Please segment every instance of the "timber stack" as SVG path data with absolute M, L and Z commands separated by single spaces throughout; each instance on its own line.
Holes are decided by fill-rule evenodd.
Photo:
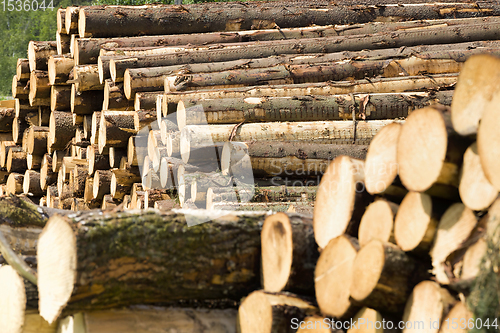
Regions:
M 0 267 L 0 309 L 0 332 L 136 332 L 143 328 L 184 332 L 378 332 L 385 321 L 382 331 L 464 332 L 489 318 L 488 329 L 498 329 L 500 306 L 486 314 L 479 311 L 480 291 L 497 275 L 500 258 L 491 248 L 500 244 L 500 134 L 500 7 L 495 1 L 428 4 L 406 0 L 384 5 L 372 0 L 359 5 L 350 0 L 333 3 L 321 0 L 293 2 L 214 3 L 186 5 L 104 6 L 72 7 L 58 9 L 56 41 L 30 41 L 27 59 L 19 59 L 11 87 L 15 101 L 0 105 L 0 259 L 9 264 Z

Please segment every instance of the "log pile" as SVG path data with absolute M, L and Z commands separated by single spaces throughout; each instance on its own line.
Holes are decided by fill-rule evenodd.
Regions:
M 500 7 L 494 2 L 436 4 L 412 3 L 379 5 L 375 0 L 359 6 L 346 0 L 336 5 L 320 0 L 308 2 L 217 3 L 176 6 L 169 5 L 73 7 L 59 9 L 56 41 L 29 42 L 27 59 L 19 59 L 11 87 L 15 103 L 0 105 L 0 252 L 8 265 L 0 267 L 0 284 L 11 286 L 0 292 L 0 331 L 135 332 L 147 321 L 150 328 L 186 332 L 232 332 L 381 331 L 375 325 L 390 321 L 396 330 L 399 322 L 422 325 L 425 332 L 461 332 L 460 325 L 477 315 L 466 298 L 476 295 L 474 281 L 486 271 L 498 269 L 498 262 L 479 263 L 498 238 L 500 140 L 498 136 L 500 83 Z M 408 333 L 416 327 L 398 328 Z

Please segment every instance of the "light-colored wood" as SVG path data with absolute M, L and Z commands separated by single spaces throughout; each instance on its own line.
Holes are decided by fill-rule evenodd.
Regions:
M 62 85 L 58 86 L 54 84 L 51 88 L 50 105 L 51 111 L 69 111 L 71 108 L 71 86 Z
M 484 173 L 476 142 L 468 148 L 464 154 L 463 162 L 459 187 L 460 197 L 463 203 L 470 209 L 480 211 L 488 208 L 495 200 L 498 194 L 498 190 L 489 182 Z
M 110 79 L 106 79 L 104 82 L 104 100 L 102 110 L 121 110 L 125 111 L 132 110 L 134 106 L 132 101 L 128 100 L 124 94 L 123 89 L 123 84 L 114 82 Z
M 356 228 L 363 213 L 366 202 L 363 206 L 365 199 L 363 182 L 364 178 L 364 161 L 355 159 L 345 156 L 339 156 L 332 161 L 328 167 L 322 178 L 318 189 L 314 209 L 314 228 L 315 238 L 320 248 L 324 248 L 330 240 L 342 235 L 352 228 Z
M 455 95 L 451 107 L 451 118 L 455 131 L 462 135 L 471 135 L 477 132 L 479 124 L 484 113 L 489 107 L 488 105 L 500 87 L 499 81 L 500 75 L 500 59 L 490 55 L 485 54 L 471 56 L 466 62 L 460 74 L 455 90 Z
M 29 60 L 26 58 L 19 58 L 17 59 L 16 68 L 16 76 L 21 80 L 29 80 L 30 78 L 30 73 Z
M 24 174 L 16 173 L 10 173 L 7 180 L 6 189 L 7 194 L 11 193 L 12 194 L 19 194 L 23 193 L 23 188 Z
M 456 301 L 446 289 L 440 287 L 438 283 L 431 281 L 424 281 L 416 285 L 406 304 L 402 320 L 405 322 L 411 322 L 412 326 L 403 328 L 403 333 L 419 332 L 438 333 L 440 324 L 451 308 Z
M 102 109 L 104 98 L 104 89 L 99 90 L 79 91 L 76 89 L 76 85 L 72 83 L 71 100 L 71 112 L 84 115 L 91 114 L 95 111 Z
M 367 307 L 363 307 L 352 319 L 352 325 L 347 329 L 347 333 L 372 333 L 397 332 L 401 332 L 397 328 L 398 322 L 390 318 L 385 317 L 379 312 L 373 309 Z M 387 328 L 390 326 L 389 321 L 392 321 L 393 329 Z
M 31 40 L 28 45 L 28 56 L 30 72 L 37 70 L 47 71 L 48 67 L 48 60 L 51 55 L 57 55 L 57 45 L 56 41 L 35 41 Z
M 497 91 L 489 104 L 488 104 L 480 122 L 477 135 L 477 147 L 482 167 L 485 175 L 489 182 L 494 186 L 497 191 L 500 191 L 500 169 L 498 161 L 500 157 L 500 137 L 498 131 L 497 125 L 500 119 L 498 102 L 500 101 L 500 95 Z
M 262 282 L 264 290 L 271 292 L 278 292 L 284 290 L 305 293 L 312 292 L 314 284 L 314 267 L 318 257 L 318 254 L 315 242 L 311 223 L 306 223 L 291 220 L 285 213 L 276 213 L 266 218 L 264 222 L 261 234 L 262 258 Z
M 25 194 L 29 194 L 33 196 L 42 196 L 44 193 L 40 185 L 40 174 L 38 171 L 30 170 L 26 170 L 23 181 L 23 193 Z
M 127 147 L 129 137 L 136 134 L 134 121 L 135 111 L 102 111 L 100 117 L 99 134 L 98 143 L 99 151 L 102 155 L 105 147 L 116 147 L 123 148 Z
M 437 207 L 433 207 L 433 202 L 431 198 L 428 194 L 416 192 L 409 192 L 402 200 L 395 218 L 394 227 L 394 236 L 397 244 L 405 251 L 414 251 L 421 254 L 427 254 L 430 249 L 436 233 L 440 216 L 437 212 Z
M 390 242 L 395 243 L 393 229 L 395 216 L 399 207 L 398 205 L 384 199 L 378 199 L 369 205 L 366 209 L 361 219 L 359 227 L 358 236 L 359 243 L 361 247 L 369 243 L 373 239 L 377 239 L 384 242 Z
M 50 106 L 50 94 L 51 88 L 49 84 L 48 72 L 40 70 L 33 70 L 30 75 L 29 96 L 29 101 L 31 106 Z
M 70 54 L 64 54 L 62 55 L 53 55 L 49 58 L 48 63 L 48 68 L 49 82 L 51 85 L 60 84 L 66 85 L 69 78 L 70 73 L 74 65 L 74 61 Z
M 93 191 L 93 198 L 98 200 L 102 200 L 104 196 L 105 195 L 110 193 L 110 188 L 112 172 L 109 170 L 96 170 L 94 174 Z
M 73 80 L 75 87 L 78 92 L 92 90 L 103 90 L 105 85 L 100 82 L 99 77 L 98 66 L 93 64 L 91 65 L 78 65 L 73 67 Z
M 383 242 L 377 239 L 373 239 L 368 243 L 361 247 L 353 263 L 352 279 L 352 283 L 350 287 L 350 294 L 352 298 L 365 306 L 376 310 L 395 314 L 402 313 L 403 309 L 408 297 L 411 293 L 414 286 L 418 281 L 418 277 L 419 269 L 423 269 L 415 261 L 394 244 Z
M 446 316 L 443 319 L 439 333 L 465 333 L 470 331 L 469 329 L 476 325 L 472 323 L 475 318 L 473 313 L 469 310 L 464 302 L 461 301 L 456 303 Z
M 488 249 L 486 240 L 484 238 L 480 238 L 477 242 L 468 248 L 464 256 L 460 275 L 460 279 L 464 280 L 476 278 L 480 272 L 480 265 L 481 261 L 486 254 Z
M 294 314 L 299 322 L 309 315 L 317 314 L 318 309 L 306 301 L 293 294 L 285 293 L 269 293 L 259 290 L 253 292 L 243 300 L 238 310 L 237 331 L 243 333 L 291 332 L 295 331 L 291 326 L 287 313 L 293 309 Z
M 47 142 L 49 134 L 49 127 L 35 126 L 31 126 L 29 129 L 27 147 L 27 153 L 41 155 L 45 153 L 47 149 Z
M 0 291 L 0 312 L 0 329 L 2 332 L 17 333 L 22 333 L 25 319 L 26 299 L 26 293 L 23 279 L 22 279 L 12 266 L 8 265 L 4 265 L 0 267 L 0 283 L 3 287 Z
M 27 156 L 26 152 L 23 151 L 21 147 L 16 147 L 9 149 L 7 156 L 6 163 L 6 168 L 8 172 L 24 172 L 27 168 Z
M 53 172 L 52 161 L 52 156 L 49 154 L 44 154 L 41 165 L 40 172 L 40 187 L 44 190 L 46 190 L 48 185 L 51 185 L 56 181 L 57 177 L 57 173 Z
M 344 318 L 352 316 L 359 310 L 359 306 L 353 303 L 350 297 L 350 290 L 353 278 L 353 266 L 359 247 L 357 240 L 347 235 L 342 235 L 333 239 L 324 247 L 320 254 L 315 270 L 315 284 L 316 298 L 319 307 L 322 313 L 328 316 L 333 316 L 337 318 Z
M 28 310 L 25 312 L 24 323 L 22 330 L 22 333 L 56 333 L 59 322 L 58 320 L 52 324 L 48 324 L 39 314 L 37 310 Z
M 47 141 L 47 149 L 49 153 L 57 149 L 65 149 L 70 141 L 74 136 L 75 132 L 75 128 L 73 125 L 73 120 L 71 112 L 53 111 L 50 117 L 49 131 L 49 135 Z
M 70 54 L 71 50 L 71 35 L 70 35 L 63 33 L 56 32 L 56 37 L 57 51 L 58 55 L 69 54 Z
M 397 150 L 397 144 L 401 128 L 400 124 L 394 123 L 386 126 L 378 132 L 370 143 L 366 157 L 365 168 L 365 184 L 367 192 L 371 194 L 376 194 L 384 192 L 393 182 L 398 173 Z
M 29 97 L 29 88 L 26 81 L 22 81 L 17 78 L 17 75 L 14 75 L 12 79 L 12 85 L 11 90 L 13 98 L 26 99 L 30 98 Z
M 403 184 L 408 190 L 422 192 L 428 190 L 434 183 L 458 187 L 459 170 L 462 157 L 468 144 L 463 138 L 459 138 L 453 131 L 449 122 L 449 113 L 432 107 L 428 107 L 412 112 L 407 118 L 401 129 L 397 145 L 397 157 L 399 168 L 399 176 Z
M 449 254 L 459 248 L 464 241 L 468 239 L 478 222 L 473 211 L 465 206 L 461 203 L 455 203 L 448 208 L 439 222 L 434 242 L 432 247 L 430 253 L 432 259 L 433 273 L 436 277 L 437 281 L 442 284 L 448 284 L 450 281 L 445 269 L 444 264 Z

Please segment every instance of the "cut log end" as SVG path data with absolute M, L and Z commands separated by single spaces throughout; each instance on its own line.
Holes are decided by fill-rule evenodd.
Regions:
M 70 298 L 76 278 L 76 240 L 73 230 L 63 217 L 56 215 L 49 219 L 40 236 L 37 249 L 39 304 L 40 315 L 50 324 L 56 320 L 62 309 Z
M 292 235 L 292 231 L 289 218 L 285 213 L 277 213 L 266 218 L 261 232 L 263 288 L 267 291 L 274 292 L 278 292 L 284 289 L 287 283 L 289 277 L 292 264 L 292 254 L 293 250 Z
M 440 111 L 430 107 L 412 112 L 408 117 L 405 123 L 402 127 L 397 146 L 397 158 L 399 166 L 399 175 L 404 186 L 409 190 L 423 192 L 430 188 L 437 180 L 440 175 L 444 162 L 447 149 L 448 137 L 445 123 Z
M 316 298 L 319 306 L 323 314 L 340 318 L 352 315 L 358 308 L 350 302 L 350 291 L 353 275 L 353 264 L 359 247 L 356 240 L 348 236 L 344 235 L 331 240 L 321 253 L 316 266 L 315 273 L 315 284 Z
M 428 251 L 434 236 L 437 225 L 437 221 L 432 218 L 432 201 L 430 196 L 424 193 L 414 192 L 409 192 L 402 201 L 395 219 L 394 234 L 396 242 L 401 249 L 405 251 L 411 251 L 420 246 L 424 251 Z
M 481 163 L 484 173 L 489 182 L 494 186 L 497 191 L 500 191 L 500 163 L 497 162 L 500 160 L 500 137 L 498 129 L 498 125 L 500 122 L 500 105 L 498 104 L 500 100 L 500 94 L 497 94 L 489 104 L 483 116 L 479 126 L 477 137 L 477 145 Z
M 362 177 L 362 172 L 357 165 L 360 161 L 352 159 L 346 156 L 340 156 L 331 162 L 321 180 L 316 199 L 314 210 L 314 230 L 316 241 L 321 248 L 325 247 L 330 240 L 345 233 L 351 218 L 356 198 L 356 188 L 358 184 L 360 176 Z
M 12 267 L 7 265 L 0 267 L 0 284 L 3 288 L 0 288 L 0 331 L 4 332 L 21 333 L 25 318 L 26 296 L 24 281 Z
M 365 179 L 366 191 L 371 194 L 383 193 L 393 182 L 396 177 L 398 172 L 397 153 L 397 143 L 401 129 L 401 125 L 397 123 L 393 123 L 386 126 L 379 132 L 375 136 L 371 142 L 366 156 Z
M 360 246 L 367 244 L 373 239 L 378 239 L 387 243 L 391 238 L 394 222 L 394 213 L 390 203 L 385 200 L 377 200 L 368 206 L 361 220 L 358 235 Z

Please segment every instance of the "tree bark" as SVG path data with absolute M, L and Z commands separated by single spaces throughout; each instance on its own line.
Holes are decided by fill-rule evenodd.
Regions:
M 306 121 L 329 120 L 351 120 L 353 116 L 352 110 L 354 107 L 356 119 L 372 120 L 406 118 L 411 111 L 436 103 L 447 104 L 451 101 L 452 91 L 434 93 L 412 93 L 365 95 L 304 96 L 284 97 L 257 97 L 203 100 L 182 100 L 179 104 L 177 110 L 177 124 L 181 130 L 186 125 L 260 122 L 265 121 Z
M 40 185 L 40 173 L 36 171 L 32 170 L 26 170 L 23 181 L 23 193 L 26 194 L 30 194 L 33 196 L 37 197 L 41 196 L 46 192 L 42 190 L 42 189 Z
M 72 39 L 71 35 L 70 35 L 63 33 L 56 32 L 56 39 L 57 51 L 58 55 L 69 54 L 70 54 L 71 50 L 71 39 Z
M 127 147 L 129 137 L 136 134 L 134 120 L 136 112 L 134 111 L 102 111 L 101 113 L 99 131 L 98 147 L 101 155 L 105 147 Z
M 80 310 L 91 307 L 95 309 L 134 303 L 156 303 L 198 299 L 198 301 L 224 299 L 237 300 L 256 288 L 259 282 L 260 224 L 264 220 L 264 215 L 231 215 L 230 220 L 216 217 L 212 222 L 189 228 L 184 228 L 186 220 L 201 221 L 190 215 L 168 214 L 151 211 L 141 212 L 140 216 L 133 212 L 81 215 L 74 220 L 55 216 L 48 222 L 38 244 L 38 271 L 40 299 L 40 314 L 51 323 L 67 303 L 67 311 Z M 189 265 L 179 266 L 179 261 L 171 256 L 151 256 L 147 253 L 151 251 L 181 251 L 189 259 Z M 121 250 L 94 252 L 92 243 L 98 247 L 111 242 L 122 244 L 128 249 L 125 255 Z M 113 264 L 101 266 L 100 262 L 118 263 L 124 260 L 131 263 L 126 268 L 132 274 L 130 279 L 115 270 Z M 64 293 L 56 301 L 53 297 L 53 279 L 60 279 L 57 289 Z M 174 265 L 176 270 L 169 269 L 154 271 L 143 268 Z M 99 294 L 89 294 L 86 290 L 91 286 L 99 288 Z M 235 244 L 220 251 L 216 244 Z M 168 287 L 155 282 L 169 280 Z M 129 231 L 124 233 L 116 232 L 117 228 Z M 205 237 L 216 231 L 217 237 Z M 56 234 L 58 242 L 56 246 L 53 238 Z M 140 293 L 133 292 L 136 287 L 141 289 Z M 152 229 L 155 237 L 148 237 Z M 86 236 L 90 231 L 94 236 L 90 238 Z M 118 281 L 116 273 L 123 277 Z M 137 243 L 136 236 L 143 240 Z M 201 282 L 204 289 L 198 289 Z M 211 262 L 221 262 L 214 266 Z M 181 284 L 171 283 L 178 280 Z M 64 251 L 58 246 L 64 246 Z M 169 239 L 176 240 L 164 242 Z
M 135 96 L 134 107 L 136 111 L 141 110 L 151 110 L 156 109 L 157 103 L 157 96 L 161 96 L 163 95 L 163 91 L 159 92 L 142 92 L 135 94 Z
M 29 80 L 30 78 L 30 73 L 29 60 L 25 58 L 19 58 L 17 59 L 16 70 L 16 75 L 19 79 L 20 80 Z
M 96 111 L 102 109 L 104 98 L 104 90 L 94 90 L 88 91 L 78 92 L 75 86 L 76 85 L 72 85 L 71 98 L 71 112 L 76 114 L 83 115 L 91 114 Z
M 18 79 L 17 75 L 14 75 L 12 81 L 12 85 L 11 90 L 13 99 L 14 98 L 25 99 L 29 99 L 29 89 L 26 81 L 22 81 Z
M 92 90 L 104 90 L 104 85 L 100 81 L 99 77 L 98 66 L 93 64 L 91 65 L 79 65 L 73 67 L 73 73 L 74 79 L 73 79 L 77 92 Z
M 3 132 L 12 132 L 12 123 L 15 117 L 15 113 L 16 113 L 14 108 L 8 108 L 0 107 L 0 131 Z
M 312 295 L 314 290 L 314 268 L 319 255 L 316 247 L 312 225 L 312 220 L 307 223 L 290 220 L 288 216 L 284 213 L 278 213 L 266 218 L 264 222 L 261 235 L 262 253 L 262 281 L 264 290 L 271 292 L 278 292 L 284 290 L 298 293 L 302 295 Z
M 68 54 L 64 54 L 60 55 L 54 55 L 49 58 L 48 63 L 48 69 L 49 83 L 52 85 L 59 84 L 66 85 L 67 80 L 69 79 L 70 73 L 74 66 L 74 61 L 72 57 Z
M 115 83 L 110 79 L 106 79 L 104 83 L 104 100 L 102 108 L 104 110 L 120 110 L 125 111 L 132 110 L 134 104 L 129 100 L 127 99 L 123 91 L 123 83 Z
M 55 150 L 60 149 L 64 149 L 74 136 L 75 134 L 75 128 L 73 125 L 73 121 L 72 114 L 68 112 L 52 111 L 50 119 L 49 134 L 47 142 L 47 149 L 49 153 Z
M 426 270 L 413 259 L 407 255 L 394 244 L 386 243 L 374 239 L 360 249 L 354 261 L 352 274 L 353 280 L 350 289 L 350 295 L 355 300 L 370 308 L 388 313 L 397 314 L 402 314 L 408 298 L 416 284 L 424 279 Z
M 51 111 L 67 111 L 71 110 L 71 86 L 62 85 L 58 86 L 54 84 L 51 88 L 50 105 Z
M 27 168 L 27 163 L 26 152 L 23 151 L 21 147 L 17 147 L 9 150 L 6 161 L 6 168 L 8 172 L 22 172 L 24 173 Z
M 144 127 L 149 126 L 150 128 L 150 124 L 156 121 L 157 121 L 157 115 L 156 110 L 148 109 L 140 109 L 135 111 L 134 118 L 134 128 L 136 132 L 137 132 L 141 131 Z M 162 144 L 158 145 L 156 146 L 162 146 L 160 145 Z
M 48 73 L 47 71 L 35 70 L 30 73 L 30 77 L 29 100 L 31 106 L 50 106 L 50 94 L 51 88 L 49 84 Z
M 47 71 L 48 67 L 48 61 L 49 57 L 53 55 L 57 55 L 57 45 L 55 41 L 30 41 L 28 47 L 28 58 L 29 62 L 30 72 L 37 70 L 43 71 Z
M 69 6 L 66 8 L 65 21 L 65 25 L 66 33 L 70 35 L 70 34 L 74 34 L 78 33 L 78 26 L 79 10 L 80 8 L 76 6 Z
M 257 5 L 245 8 L 212 8 L 207 15 L 207 7 L 188 6 L 189 10 L 180 10 L 184 7 L 139 7 L 135 8 L 106 6 L 98 9 L 87 7 L 80 10 L 78 27 L 80 37 L 99 37 L 136 36 L 139 32 L 136 27 L 141 26 L 141 33 L 149 35 L 245 30 L 280 27 L 285 28 L 346 23 L 360 23 L 376 21 L 378 17 L 398 17 L 398 20 L 413 20 L 447 18 L 485 16 L 496 15 L 497 7 L 493 4 L 489 3 L 482 5 L 481 11 L 471 4 L 450 4 L 440 5 L 438 9 L 433 5 L 399 6 L 380 6 L 375 8 L 368 6 L 326 6 L 320 10 L 298 6 L 284 8 L 280 7 L 266 7 Z M 169 24 L 164 24 L 164 20 L 168 20 Z
M 23 193 L 23 188 L 24 174 L 13 172 L 11 172 L 8 177 L 6 185 L 6 193 L 9 194 L 19 194 Z

